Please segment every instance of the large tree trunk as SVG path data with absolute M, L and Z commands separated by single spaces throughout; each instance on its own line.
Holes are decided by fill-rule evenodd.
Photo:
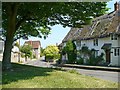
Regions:
M 6 38 L 5 45 L 4 54 L 3 52 L 3 56 L 2 69 L 4 70 L 12 68 L 11 67 L 11 56 L 12 44 L 14 42 L 7 37 Z
M 11 67 L 11 53 L 13 41 L 14 36 L 16 29 L 16 23 L 17 9 L 17 4 L 15 3 L 8 3 L 7 9 L 8 15 L 8 25 L 6 39 L 5 43 L 3 56 L 2 67 L 3 70 L 10 69 Z

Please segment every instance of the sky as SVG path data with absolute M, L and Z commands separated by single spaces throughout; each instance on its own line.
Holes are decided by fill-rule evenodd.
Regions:
M 45 48 L 45 47 L 49 45 L 53 45 L 60 44 L 64 38 L 70 30 L 70 27 L 67 27 L 65 28 L 60 25 L 56 25 L 52 27 L 51 30 L 51 35 L 50 33 L 46 39 L 33 37 L 31 37 L 27 40 L 34 40 L 32 41 L 39 40 L 41 43 L 41 47 Z M 107 12 L 111 12 L 114 11 L 114 4 L 116 1 L 120 1 L 120 0 L 113 0 L 107 3 L 107 5 L 108 8 L 112 8 Z M 20 45 L 23 45 L 25 41 L 26 40 L 20 39 Z

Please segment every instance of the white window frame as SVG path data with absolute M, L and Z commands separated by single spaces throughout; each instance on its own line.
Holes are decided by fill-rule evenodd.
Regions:
M 93 41 L 93 45 L 96 46 L 98 46 L 98 39 L 94 39 Z
M 120 56 L 120 48 L 114 48 L 114 56 Z
M 118 35 L 114 34 L 111 35 L 111 40 L 118 40 Z

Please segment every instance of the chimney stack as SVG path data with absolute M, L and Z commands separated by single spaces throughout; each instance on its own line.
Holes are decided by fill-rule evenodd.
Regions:
M 120 2 L 116 2 L 114 5 L 114 11 L 116 11 L 120 9 Z

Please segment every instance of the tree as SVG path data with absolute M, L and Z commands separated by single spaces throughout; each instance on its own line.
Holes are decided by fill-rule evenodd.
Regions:
M 59 59 L 60 56 L 58 47 L 54 45 L 51 45 L 47 46 L 43 52 L 47 59 Z
M 44 56 L 44 52 L 43 54 L 44 50 L 41 46 L 40 51 L 40 55 L 41 57 Z
M 28 45 L 23 45 L 20 49 L 21 52 L 24 53 L 25 57 L 25 61 L 27 61 L 27 57 L 31 57 L 32 55 L 32 46 Z
M 13 42 L 21 37 L 25 39 L 26 38 L 29 36 L 42 37 L 46 38 L 50 32 L 50 27 L 48 26 L 52 26 L 56 24 L 62 24 L 64 28 L 65 26 L 76 27 L 80 27 L 83 25 L 90 23 L 90 20 L 94 17 L 104 14 L 106 10 L 106 3 L 104 2 L 77 2 L 73 3 L 67 2 L 56 2 L 52 3 L 44 2 L 25 2 L 3 2 L 2 5 L 2 28 L 4 29 L 5 43 L 4 51 L 3 55 L 2 68 L 5 69 L 10 69 L 11 67 L 11 51 Z
M 77 52 L 75 43 L 73 41 L 69 40 L 66 44 L 67 45 L 63 48 L 63 52 L 66 52 L 68 57 L 68 63 L 75 63 L 77 55 Z

